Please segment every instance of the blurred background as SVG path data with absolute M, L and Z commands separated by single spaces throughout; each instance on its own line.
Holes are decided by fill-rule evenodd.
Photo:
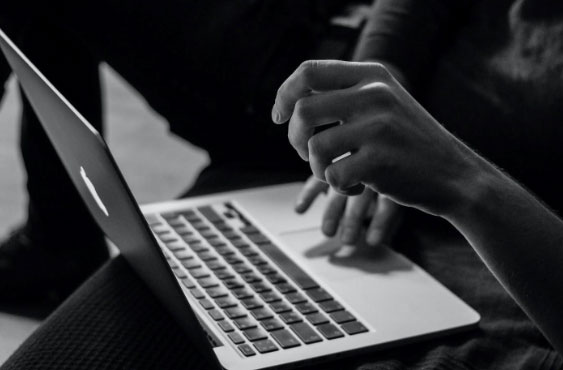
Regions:
M 145 203 L 173 198 L 191 184 L 208 159 L 206 153 L 186 142 L 169 135 L 167 125 L 162 118 L 147 107 L 142 98 L 132 89 L 109 67 L 102 65 L 102 79 L 105 91 L 105 108 L 106 138 L 120 167 L 138 202 Z M 9 82 L 8 91 L 0 105 L 0 238 L 5 237 L 11 229 L 23 220 L 26 202 L 24 189 L 25 179 L 18 147 L 20 104 L 16 81 L 12 78 Z M 0 312 L 0 366 L 8 357 L 31 333 L 40 323 L 38 320 Z

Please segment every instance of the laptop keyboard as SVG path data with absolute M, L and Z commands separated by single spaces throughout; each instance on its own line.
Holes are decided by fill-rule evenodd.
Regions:
M 153 231 L 165 245 L 164 253 L 176 276 L 244 356 L 255 356 L 257 351 L 262 354 L 321 342 L 327 340 L 335 340 L 369 331 L 360 321 L 287 256 L 265 235 L 238 212 L 231 203 L 221 205 L 236 214 L 241 221 L 239 227 L 232 227 L 228 222 L 228 217 L 208 206 L 157 215 L 146 215 L 147 220 Z M 170 253 L 177 258 L 171 258 Z

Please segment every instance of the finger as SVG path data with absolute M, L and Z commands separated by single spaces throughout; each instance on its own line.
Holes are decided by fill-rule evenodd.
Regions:
M 347 197 L 338 193 L 333 190 L 329 190 L 328 200 L 327 205 L 324 212 L 322 226 L 322 230 L 324 234 L 331 237 L 335 235 L 338 229 L 339 224 L 345 208 Z
M 303 213 L 308 210 L 308 209 L 312 203 L 321 192 L 326 192 L 329 185 L 317 179 L 313 176 L 310 176 L 301 190 L 297 198 L 295 209 L 296 213 Z
M 385 196 L 381 195 L 378 198 L 376 208 L 366 234 L 366 241 L 368 245 L 375 246 L 381 245 L 390 242 L 399 226 L 402 218 L 402 207 Z
M 354 245 L 358 240 L 363 230 L 363 223 L 365 219 L 371 203 L 374 201 L 375 195 L 370 189 L 366 188 L 361 195 L 348 197 L 343 219 L 341 221 L 341 241 L 345 244 Z
M 315 60 L 302 63 L 286 81 L 281 86 L 278 91 L 272 111 L 272 118 L 275 123 L 285 123 L 291 116 L 295 105 L 298 100 L 315 92 L 343 89 L 353 86 L 362 80 L 368 77 L 374 77 L 389 78 L 390 76 L 386 69 L 381 64 L 375 63 L 359 63 L 328 60 Z
M 362 179 L 366 178 L 366 174 L 369 173 L 369 160 L 368 162 L 366 152 L 360 149 L 359 150 L 327 166 L 325 170 L 325 177 L 328 184 L 336 191 L 342 194 L 349 195 L 354 195 L 361 194 L 365 185 L 362 184 Z
M 296 103 L 288 127 L 288 138 L 293 147 L 295 148 L 303 160 L 308 160 L 308 148 L 307 144 L 310 138 L 319 130 L 329 126 L 347 121 L 348 112 L 350 109 L 351 104 L 350 100 L 353 99 L 353 95 L 344 93 L 345 89 L 340 91 L 323 93 L 309 96 L 299 99 Z

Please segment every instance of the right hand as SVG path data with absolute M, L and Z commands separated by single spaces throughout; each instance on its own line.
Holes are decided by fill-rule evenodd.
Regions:
M 343 244 L 354 245 L 364 241 L 360 239 L 365 237 L 365 242 L 371 246 L 377 246 L 389 243 L 393 237 L 400 223 L 402 216 L 402 207 L 383 195 L 378 194 L 367 188 L 358 196 L 349 196 L 338 193 L 327 184 L 311 176 L 307 181 L 299 195 L 295 209 L 299 213 L 304 213 L 320 193 L 328 192 L 328 203 L 323 214 L 322 230 L 325 235 L 332 237 L 337 234 Z M 369 225 L 365 226 L 367 220 Z

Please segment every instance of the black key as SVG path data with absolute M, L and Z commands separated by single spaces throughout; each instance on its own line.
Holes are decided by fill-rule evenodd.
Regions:
M 287 281 L 284 277 L 276 273 L 271 274 L 267 275 L 266 274 L 266 278 L 273 284 L 286 283 Z
M 237 240 L 232 240 L 231 243 L 237 248 L 242 249 L 250 247 L 250 244 L 249 244 L 245 241 L 241 239 L 235 239 Z
M 294 293 L 289 293 L 285 295 L 286 298 L 290 303 L 295 304 L 306 302 L 307 300 L 301 293 L 297 292 L 292 292 Z
M 171 232 L 166 233 L 158 234 L 157 234 L 160 240 L 165 243 L 174 242 L 179 240 L 177 236 Z
M 198 207 L 198 211 L 211 222 L 213 223 L 218 222 L 223 222 L 223 218 L 210 206 L 204 206 L 202 207 Z
M 194 259 L 191 259 L 187 260 L 182 260 L 181 262 L 184 267 L 188 269 L 195 269 L 201 267 L 202 265 L 200 262 Z
M 291 308 L 287 303 L 283 302 L 275 302 L 271 304 L 270 305 L 270 306 L 274 312 L 279 313 L 281 313 L 291 311 Z
M 198 253 L 198 257 L 199 256 L 201 260 L 206 261 L 217 260 L 217 257 L 212 253 L 208 251 L 202 251 Z
M 215 275 L 218 276 L 216 277 L 222 280 L 230 279 L 235 277 L 236 276 L 229 271 L 225 270 L 220 270 L 222 271 L 215 271 Z
M 219 327 L 224 331 L 224 332 L 229 333 L 234 331 L 234 328 L 227 320 L 223 320 L 218 322 Z
M 191 294 L 197 299 L 201 299 L 205 298 L 205 296 L 203 292 L 197 288 L 193 288 L 191 289 L 190 290 Z
M 258 254 L 254 249 L 250 248 L 245 248 L 240 250 L 241 254 L 246 257 L 251 257 L 258 256 Z
M 190 273 L 194 278 L 199 279 L 207 277 L 211 276 L 210 275 L 210 273 L 208 271 L 201 268 L 196 268 L 198 269 L 193 269 L 189 270 Z
M 256 354 L 255 352 L 249 344 L 243 344 L 237 347 L 239 348 L 239 349 L 242 354 L 247 357 L 253 356 Z
M 176 241 L 168 243 L 165 244 L 168 249 L 173 252 L 182 251 L 186 250 L 186 248 L 185 244 L 180 241 Z
M 183 237 L 186 236 L 192 236 L 193 234 L 193 232 L 188 227 L 184 226 L 180 226 L 178 227 L 174 227 L 174 229 L 179 235 Z
M 223 231 L 223 234 L 227 239 L 232 240 L 241 239 L 241 235 L 233 231 Z
M 267 261 L 260 256 L 252 256 L 254 257 L 249 257 L 248 260 L 250 263 L 256 266 L 267 264 Z
M 272 333 L 271 334 L 271 335 L 280 346 L 285 349 L 290 348 L 296 347 L 301 345 L 297 338 L 287 330 L 283 329 L 284 330 L 279 330 Z
M 243 260 L 236 256 L 232 255 L 227 255 L 229 256 L 224 256 L 225 261 L 230 264 L 233 265 L 240 264 L 244 262 Z
M 315 289 L 310 289 L 306 291 L 307 295 L 315 302 L 319 302 L 331 300 L 333 299 L 331 295 L 323 289 L 321 288 L 313 288 Z
M 368 330 L 363 324 L 357 321 L 351 321 L 353 322 L 348 322 L 341 325 L 341 327 L 344 331 L 350 335 L 352 335 L 360 333 L 367 332 Z
M 251 298 L 249 298 L 241 300 L 242 305 L 247 309 L 251 310 L 252 309 L 263 307 L 263 305 L 261 301 L 253 297 Z
M 188 219 L 192 217 L 197 217 L 195 211 L 191 210 L 186 210 L 178 213 L 184 217 L 184 218 Z
M 245 341 L 244 337 L 240 334 L 236 332 L 234 333 L 228 334 L 228 336 L 234 344 L 240 344 L 245 342 Z M 251 350 L 253 349 L 251 348 L 250 348 Z
M 150 214 L 148 215 L 144 215 L 145 219 L 148 224 L 152 226 L 153 225 L 160 224 L 161 222 L 156 214 Z
M 314 313 L 306 315 L 305 314 L 306 319 L 312 324 L 316 326 L 317 325 L 328 323 L 329 321 L 327 317 L 321 313 Z
M 225 314 L 231 319 L 235 319 L 240 318 L 247 316 L 247 312 L 242 307 L 238 306 L 230 308 L 224 310 Z
M 182 238 L 186 244 L 187 243 L 190 247 L 192 247 L 197 244 L 201 244 L 202 242 L 203 241 L 199 238 L 192 236 L 188 235 L 186 236 L 182 236 Z
M 288 283 L 279 283 L 281 284 L 276 284 L 275 286 L 282 294 L 286 294 L 291 293 L 296 291 L 295 287 L 292 285 Z
M 241 264 L 233 266 L 233 270 L 238 273 L 241 274 L 254 271 L 248 266 L 243 264 Z
M 268 319 L 260 321 L 260 323 L 265 330 L 270 331 L 274 331 L 283 328 L 283 325 L 278 319 L 274 318 L 270 318 L 272 319 Z
M 272 291 L 268 292 L 264 292 L 260 294 L 261 298 L 267 303 L 277 302 L 281 300 L 281 297 L 276 293 Z
M 345 308 L 338 302 L 333 300 L 329 301 L 320 302 L 319 305 L 322 310 L 328 313 L 329 313 L 342 310 Z
M 301 289 L 310 289 L 319 287 L 317 283 L 292 260 L 285 255 L 277 246 L 271 243 L 260 245 L 260 249 L 270 257 Z
M 280 315 L 281 320 L 287 324 L 291 324 L 301 322 L 303 321 L 299 315 L 296 312 L 292 311 L 291 312 L 287 312 Z
M 192 227 L 201 233 L 206 232 L 211 230 L 211 229 L 206 223 L 202 222 L 193 222 L 192 224 L 191 222 Z
M 257 324 L 254 320 L 249 317 L 245 317 L 234 320 L 233 321 L 237 327 L 241 330 L 245 330 L 251 328 L 253 328 L 257 326 Z
M 226 265 L 225 265 L 219 261 L 215 260 L 209 260 L 211 261 L 206 261 L 206 263 L 209 269 L 214 271 L 221 270 L 226 268 Z
M 223 282 L 226 287 L 230 290 L 244 287 L 244 284 L 239 280 L 235 278 L 236 279 L 224 280 Z
M 184 226 L 184 222 L 183 219 L 178 216 L 175 218 L 174 218 L 167 220 L 167 223 L 171 226 L 175 228 L 177 227 Z
M 322 341 L 322 339 L 306 322 L 301 322 L 290 325 L 291 330 L 293 330 L 298 337 L 306 344 L 310 344 Z
M 247 339 L 251 341 L 255 341 L 265 339 L 269 336 L 268 335 L 262 328 L 257 327 L 255 328 L 251 328 L 243 331 L 243 333 L 246 337 Z
M 237 347 L 239 348 L 239 349 L 242 354 L 247 357 L 253 356 L 256 354 L 255 352 L 249 344 L 243 344 Z
M 173 252 L 176 258 L 180 259 L 178 260 L 183 260 L 192 259 L 193 257 L 193 253 L 187 250 L 183 249 L 182 250 L 178 250 Z
M 206 289 L 207 288 L 218 287 L 219 285 L 219 281 L 218 281 L 213 277 L 208 277 L 206 278 L 202 278 L 198 280 L 198 282 L 201 286 L 202 287 Z
M 261 282 L 262 280 L 260 277 L 255 274 L 251 272 L 251 273 L 242 274 L 241 276 L 244 281 L 248 283 Z
M 267 353 L 275 351 L 279 350 L 278 349 L 272 341 L 268 339 L 263 340 L 259 341 L 253 343 L 255 348 L 261 353 Z
M 187 276 L 187 274 L 182 270 L 178 268 L 173 270 L 176 276 L 180 279 L 186 278 Z
M 247 234 L 247 237 L 254 243 L 258 245 L 269 243 L 270 243 L 270 240 L 264 235 L 260 233 L 254 233 L 250 234 Z
M 317 308 L 310 303 L 308 302 L 304 302 L 306 303 L 302 303 L 295 305 L 295 306 L 299 312 L 305 315 L 306 314 L 308 314 L 318 312 Z
M 250 284 L 252 288 L 255 292 L 260 293 L 268 291 L 271 291 L 271 289 L 268 285 L 263 282 L 258 282 Z
M 193 251 L 197 253 L 205 252 L 209 250 L 209 248 L 204 244 L 199 242 L 197 243 L 193 243 L 189 245 L 190 249 Z
M 354 316 L 347 311 L 342 310 L 344 311 L 338 311 L 330 314 L 330 316 L 335 322 L 339 324 L 351 321 L 355 321 L 356 320 Z
M 246 298 L 252 297 L 253 295 L 253 293 L 249 290 L 245 288 L 238 288 L 240 289 L 236 289 L 232 290 L 232 292 L 235 297 L 240 300 Z
M 214 239 L 209 239 L 208 242 L 212 247 L 216 248 L 228 245 L 223 241 L 220 239 L 216 238 Z
M 208 310 L 214 308 L 214 306 L 212 302 L 208 299 L 202 299 L 198 301 L 204 309 Z
M 215 247 L 216 252 L 222 256 L 227 256 L 235 254 L 235 252 L 229 247 L 224 244 L 220 245 Z
M 259 230 L 255 227 L 251 225 L 250 225 L 240 228 L 240 231 L 246 234 L 250 234 L 259 233 Z
M 273 274 L 277 272 L 276 269 L 273 268 L 269 265 L 263 265 L 257 267 L 258 270 L 261 274 L 266 275 Z
M 199 232 L 204 238 L 208 240 L 213 239 L 218 239 L 219 237 L 219 235 L 213 231 L 209 230 L 203 230 Z
M 228 295 L 228 291 L 225 289 L 221 287 L 214 287 L 216 288 L 211 288 L 206 290 L 208 294 L 210 297 L 216 299 L 214 298 L 224 297 Z
M 221 308 L 223 309 L 227 308 L 234 307 L 237 305 L 237 301 L 236 301 L 231 297 L 223 297 L 215 299 L 216 304 Z
M 195 283 L 190 279 L 186 277 L 182 279 L 182 282 L 186 288 L 191 289 L 196 287 Z
M 324 324 L 317 326 L 317 328 L 325 338 L 330 339 L 334 339 L 343 337 L 344 335 L 336 326 L 330 323 L 326 323 L 328 324 Z
M 223 232 L 233 231 L 233 230 L 227 223 L 223 222 L 217 222 L 213 224 L 217 229 Z
M 273 317 L 273 313 L 268 309 L 264 307 L 260 308 L 257 308 L 250 311 L 251 313 L 255 318 L 256 319 L 260 321 L 261 320 L 268 319 Z

